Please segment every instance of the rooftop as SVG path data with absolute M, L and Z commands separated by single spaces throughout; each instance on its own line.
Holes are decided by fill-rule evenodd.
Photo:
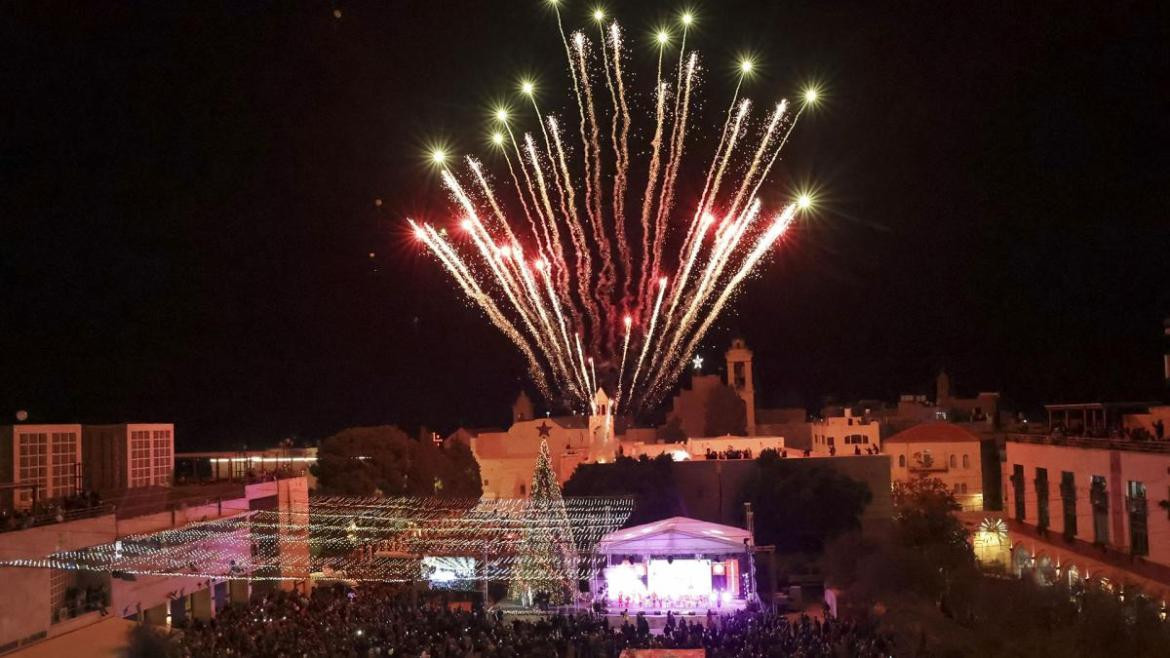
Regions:
M 884 443 L 944 443 L 967 442 L 980 442 L 980 437 L 964 427 L 955 424 L 942 422 L 932 422 L 913 426 L 886 439 Z

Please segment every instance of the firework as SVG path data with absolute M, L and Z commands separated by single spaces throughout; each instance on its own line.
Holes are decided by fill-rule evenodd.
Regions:
M 589 13 L 598 30 L 592 39 L 584 30 L 566 33 L 558 2 L 552 1 L 572 93 L 567 119 L 542 108 L 536 81 L 522 80 L 518 94 L 535 117 L 526 131 L 515 113 L 504 107 L 494 109 L 491 141 L 503 161 L 498 178 L 487 173 L 479 160 L 434 149 L 430 158 L 459 211 L 454 218 L 466 240 L 451 237 L 426 222 L 409 221 L 414 232 L 466 295 L 524 356 L 534 382 L 547 400 L 585 410 L 598 387 L 614 389 L 613 404 L 634 413 L 656 404 L 675 382 L 697 345 L 742 284 L 769 255 L 797 216 L 813 204 L 805 194 L 769 215 L 757 197 L 803 110 L 818 100 L 818 90 L 806 89 L 797 108 L 782 100 L 757 121 L 751 101 L 739 95 L 756 66 L 749 58 L 738 61 L 736 83 L 712 160 L 690 167 L 686 159 L 701 72 L 699 53 L 688 49 L 688 33 L 696 19 L 689 11 L 678 16 L 680 35 L 662 27 L 651 38 L 657 65 L 650 107 L 640 113 L 629 94 L 628 49 L 620 25 L 599 8 Z M 639 117 L 647 122 L 644 167 L 631 167 L 640 145 L 633 145 L 632 128 Z M 678 198 L 679 181 L 704 181 L 696 199 Z M 646 176 L 645 188 L 631 189 L 632 169 Z

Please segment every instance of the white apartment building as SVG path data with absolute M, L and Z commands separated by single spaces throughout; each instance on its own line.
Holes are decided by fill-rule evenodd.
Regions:
M 85 455 L 83 471 L 83 488 L 101 491 L 118 490 L 148 486 L 171 486 L 174 469 L 174 425 L 169 423 L 123 423 L 107 425 L 85 425 L 82 430 L 82 443 Z
M 36 501 L 60 499 L 74 494 L 80 489 L 83 452 L 81 443 L 82 427 L 77 424 L 57 424 L 53 425 L 30 425 L 0 426 L 0 483 L 6 485 L 1 492 L 0 507 L 23 510 L 31 508 Z
M 811 422 L 812 453 L 822 455 L 838 455 L 865 454 L 867 449 L 880 450 L 881 444 L 879 423 L 875 420 L 854 416 L 850 408 L 845 408 L 842 416 L 831 416 Z

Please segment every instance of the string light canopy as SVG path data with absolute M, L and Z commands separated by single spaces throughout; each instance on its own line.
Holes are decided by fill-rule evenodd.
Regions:
M 180 528 L 126 536 L 116 541 L 81 549 L 0 561 L 0 566 L 108 572 L 116 576 L 123 574 L 247 580 L 303 580 L 309 578 L 363 582 L 407 582 L 419 580 L 444 563 L 461 566 L 444 571 L 453 580 L 540 581 L 547 573 L 529 573 L 530 539 L 545 532 L 563 532 L 567 524 L 576 555 L 592 556 L 601 537 L 622 526 L 632 513 L 634 500 L 623 498 L 564 498 L 555 506 L 523 499 L 481 499 L 314 497 L 309 507 L 288 510 L 240 510 L 235 516 L 190 524 Z M 574 566 L 581 578 L 587 578 L 595 560 L 577 560 Z

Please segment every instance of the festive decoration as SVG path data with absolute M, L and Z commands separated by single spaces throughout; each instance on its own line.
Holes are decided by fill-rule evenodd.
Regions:
M 573 535 L 556 476 L 552 468 L 547 442 L 542 439 L 536 467 L 526 517 L 548 521 L 525 529 L 525 537 L 515 569 L 513 596 L 530 605 L 538 601 L 559 606 L 566 602 L 568 593 L 576 588 L 573 581 L 577 575 L 577 558 Z
M 646 114 L 654 118 L 645 168 L 631 164 L 644 147 L 630 142 L 637 113 L 627 88 L 627 50 L 622 29 L 601 10 L 595 10 L 596 38 L 580 30 L 566 36 L 557 4 L 553 3 L 576 106 L 576 127 L 541 108 L 536 80 L 521 81 L 519 101 L 536 119 L 532 131 L 520 131 L 516 108 L 501 105 L 493 111 L 492 143 L 502 161 L 500 180 L 493 180 L 479 159 L 466 157 L 464 174 L 457 175 L 458 160 L 444 148 L 433 149 L 431 159 L 457 208 L 458 239 L 430 222 L 408 220 L 417 239 L 437 258 L 462 291 L 523 354 L 534 382 L 548 399 L 584 410 L 600 384 L 615 384 L 614 404 L 635 412 L 655 404 L 676 380 L 697 344 L 741 285 L 786 231 L 798 212 L 814 205 L 806 192 L 774 213 L 765 213 L 758 195 L 801 113 L 820 98 L 817 89 L 806 89 L 794 114 L 783 99 L 757 125 L 750 100 L 740 98 L 741 87 L 755 69 L 752 60 L 742 60 L 713 159 L 704 169 L 684 167 L 700 69 L 698 54 L 686 46 L 696 16 L 688 12 L 679 17 L 680 36 L 661 28 L 654 37 L 657 73 Z M 692 179 L 698 198 L 678 199 L 679 178 Z M 645 187 L 634 187 L 645 170 Z
M 441 569 L 456 580 L 544 581 L 528 572 L 529 537 L 545 537 L 563 556 L 564 580 L 588 577 L 589 561 L 577 561 L 575 555 L 591 555 L 601 537 L 622 525 L 633 510 L 633 500 L 609 498 L 560 498 L 557 490 L 558 504 L 517 499 L 359 498 L 337 497 L 312 498 L 310 509 L 270 511 L 240 509 L 236 515 L 159 532 L 126 536 L 114 543 L 0 562 L 0 566 L 98 571 L 128 574 L 259 580 L 299 580 L 310 578 L 405 582 L 419 580 L 423 575 L 423 558 L 474 558 L 477 569 L 471 577 L 464 566 Z M 428 564 L 466 565 L 459 561 Z

